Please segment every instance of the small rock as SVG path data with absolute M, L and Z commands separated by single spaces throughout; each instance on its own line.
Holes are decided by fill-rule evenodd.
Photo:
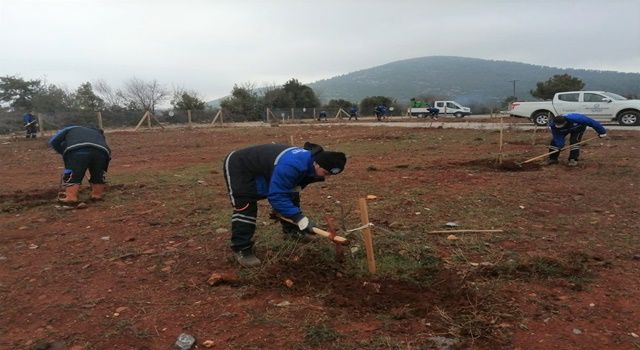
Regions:
M 368 166 L 367 169 L 367 171 L 377 171 L 378 169 L 377 167 L 373 166 Z
M 121 313 L 129 309 L 127 308 L 129 307 L 121 306 L 123 307 L 119 307 L 115 310 L 116 312 L 117 313 Z
M 631 332 L 630 335 L 635 338 L 638 338 L 639 336 L 639 335 L 633 332 Z
M 380 291 L 381 285 L 378 283 L 368 282 L 364 281 L 366 282 L 363 282 L 363 287 L 367 288 L 372 289 L 377 293 L 381 292 Z
M 192 348 L 196 341 L 194 337 L 188 334 L 184 333 L 181 333 L 183 334 L 180 334 L 175 343 L 175 348 L 179 350 L 189 350 Z
M 213 340 L 207 340 L 203 342 L 202 345 L 203 346 L 206 348 L 210 348 L 214 346 L 215 344 Z
M 35 244 L 31 244 L 27 247 L 30 249 L 37 249 L 39 246 Z
M 583 333 L 580 329 L 574 328 L 572 332 L 577 335 L 578 335 Z
M 171 272 L 172 269 L 171 266 L 167 266 L 163 268 L 160 270 L 167 273 Z
M 24 230 L 28 229 L 28 226 L 21 226 L 17 229 L 20 230 Z
M 215 230 L 215 233 L 220 234 L 228 233 L 230 231 L 226 228 L 219 228 Z
M 525 206 L 521 205 L 518 207 L 521 209 L 525 209 Z
M 590 307 L 594 307 L 596 305 L 594 303 L 590 303 L 589 305 Z
M 366 198 L 368 200 L 374 200 L 378 198 L 377 196 L 373 195 L 369 194 L 371 195 L 367 195 Z
M 461 226 L 456 222 L 448 222 L 443 226 L 448 227 L 456 227 Z
M 632 257 L 634 260 L 640 260 L 640 254 L 637 254 Z
M 79 203 L 76 207 L 76 209 L 85 209 L 89 206 L 86 203 L 83 202 Z
M 107 241 L 110 240 L 110 237 L 108 236 L 103 236 L 102 235 L 101 240 Z
M 452 234 L 448 236 L 447 235 L 447 240 L 454 241 L 454 240 L 458 240 L 459 238 L 456 236 Z
M 131 242 L 136 240 L 137 239 L 133 236 L 129 236 L 123 241 L 127 242 Z
M 277 304 L 275 304 L 275 306 L 280 307 L 287 307 L 291 305 L 292 304 L 288 301 L 283 301 Z
M 284 283 L 288 288 L 292 288 L 294 284 L 294 282 L 290 279 L 286 279 L 284 282 Z

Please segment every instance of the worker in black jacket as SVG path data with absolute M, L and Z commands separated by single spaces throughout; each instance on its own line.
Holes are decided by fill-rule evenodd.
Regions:
M 252 267 L 260 265 L 260 260 L 254 255 L 252 238 L 255 232 L 258 209 L 257 200 L 267 199 L 275 212 L 281 216 L 289 219 L 296 224 L 283 223 L 283 232 L 286 238 L 292 238 L 300 240 L 309 240 L 315 224 L 301 211 L 299 191 L 311 182 L 324 181 L 325 177 L 341 173 L 345 169 L 346 157 L 342 152 L 324 151 L 321 146 L 308 143 L 302 148 L 278 144 L 268 144 L 249 147 L 231 152 L 225 159 L 223 170 L 231 202 L 234 208 L 231 220 L 231 247 L 238 262 L 245 267 Z
M 57 199 L 64 204 L 74 204 L 78 202 L 78 194 L 85 172 L 89 169 L 91 189 L 90 200 L 103 200 L 105 185 L 105 179 L 110 159 L 111 152 L 106 142 L 103 130 L 99 129 L 72 125 L 59 130 L 49 141 L 50 147 L 63 156 L 65 169 L 62 178 L 62 183 L 65 189 L 64 197 Z

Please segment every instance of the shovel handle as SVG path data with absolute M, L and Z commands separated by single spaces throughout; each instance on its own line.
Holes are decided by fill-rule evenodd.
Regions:
M 566 149 L 568 147 L 564 147 L 561 149 L 552 151 L 535 157 L 531 158 L 519 163 L 516 164 L 520 165 L 525 164 L 538 159 L 543 158 L 552 154 L 555 153 L 559 152 Z M 599 138 L 599 136 L 594 136 L 596 137 L 589 138 L 589 139 L 578 142 L 571 145 L 569 146 L 574 146 L 588 142 L 593 140 Z
M 345 245 L 349 244 L 349 240 L 343 237 L 335 235 L 329 232 L 316 227 L 311 228 L 315 234 L 322 236 L 338 244 Z M 284 217 L 280 215 L 276 214 L 276 217 L 280 220 L 293 224 L 295 224 L 296 223 L 292 220 Z

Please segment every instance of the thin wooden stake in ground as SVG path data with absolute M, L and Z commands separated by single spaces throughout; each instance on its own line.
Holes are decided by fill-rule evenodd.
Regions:
M 365 247 L 367 258 L 368 271 L 372 274 L 376 273 L 375 257 L 374 256 L 373 243 L 371 230 L 369 224 L 368 210 L 366 198 L 359 198 L 359 208 L 362 225 L 368 225 L 362 230 Z
M 434 233 L 432 234 L 443 233 L 500 233 L 505 232 L 501 229 L 488 229 L 484 230 L 482 229 L 478 230 L 470 229 L 463 229 L 461 230 L 442 230 L 428 231 L 428 233 Z
M 501 164 L 502 164 L 503 158 L 503 117 L 500 117 L 500 129 L 499 148 L 499 156 L 498 163 Z

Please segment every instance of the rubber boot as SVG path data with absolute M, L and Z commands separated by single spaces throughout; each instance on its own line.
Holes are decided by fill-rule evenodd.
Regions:
M 105 184 L 91 184 L 91 189 L 90 200 L 95 201 L 99 201 L 103 200 L 104 192 L 105 188 Z
M 63 204 L 74 205 L 78 203 L 78 193 L 80 189 L 80 185 L 79 184 L 76 184 L 65 187 L 65 190 L 64 195 L 59 198 L 58 197 L 58 202 L 62 203 Z

